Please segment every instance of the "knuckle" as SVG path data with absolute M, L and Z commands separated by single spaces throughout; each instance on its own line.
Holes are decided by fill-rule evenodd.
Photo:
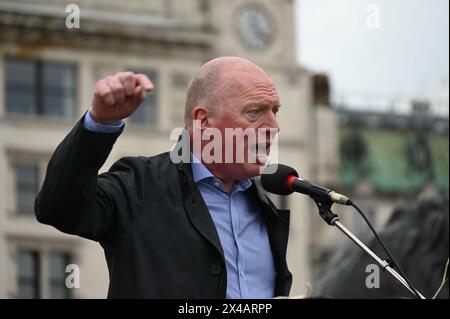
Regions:
M 97 88 L 94 93 L 95 96 L 98 97 L 102 97 L 103 95 L 104 90 L 101 88 Z
M 125 72 L 124 71 L 123 76 L 125 80 L 129 80 L 134 79 L 135 75 L 134 73 L 130 72 Z
M 109 85 L 113 91 L 114 92 L 118 91 L 119 90 L 123 87 L 121 83 L 119 81 L 115 80 L 111 80 L 109 83 Z
M 100 90 L 102 87 L 103 86 L 105 85 L 105 80 L 103 79 L 98 81 L 97 82 L 95 88 L 96 91 Z
M 106 89 L 104 89 L 100 91 L 99 90 L 98 94 L 100 97 L 104 99 L 111 95 L 111 94 L 110 90 Z
M 115 75 L 119 77 L 122 76 L 124 76 L 128 74 L 133 73 L 129 71 L 122 71 L 115 74 Z
M 122 86 L 117 86 L 113 88 L 112 91 L 114 95 L 119 96 L 123 94 L 124 92 L 124 90 Z

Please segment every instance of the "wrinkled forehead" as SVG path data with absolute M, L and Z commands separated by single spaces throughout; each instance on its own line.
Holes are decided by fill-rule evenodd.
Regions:
M 223 90 L 225 90 L 227 96 L 240 99 L 265 100 L 265 102 L 272 104 L 279 104 L 279 97 L 275 86 L 271 78 L 266 74 L 262 72 L 247 72 L 243 71 L 241 72 L 237 72 L 233 74 L 225 75 L 223 79 L 223 83 L 224 85 Z

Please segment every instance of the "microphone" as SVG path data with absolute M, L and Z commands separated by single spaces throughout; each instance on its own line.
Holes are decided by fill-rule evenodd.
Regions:
M 263 171 L 261 177 L 261 183 L 264 189 L 269 192 L 280 195 L 289 195 L 295 191 L 309 196 L 313 199 L 319 201 L 329 201 L 344 205 L 351 205 L 352 201 L 345 196 L 324 187 L 315 185 L 304 179 L 300 179 L 296 170 L 288 166 L 280 164 L 269 164 Z

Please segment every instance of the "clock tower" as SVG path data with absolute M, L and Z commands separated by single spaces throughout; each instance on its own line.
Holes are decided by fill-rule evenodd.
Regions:
M 214 39 L 211 43 L 211 49 L 205 60 L 220 56 L 238 56 L 246 58 L 258 65 L 269 74 L 278 89 L 283 107 L 279 116 L 279 120 L 283 133 L 283 142 L 299 145 L 298 151 L 310 144 L 308 140 L 311 128 L 313 114 L 312 101 L 312 73 L 298 65 L 297 58 L 295 35 L 295 0 L 210 0 L 203 3 L 208 3 L 208 17 L 204 19 L 206 25 L 211 29 Z M 303 167 L 307 167 L 306 159 L 303 163 Z M 296 121 L 294 126 L 292 121 Z
M 275 28 L 272 16 L 268 10 L 262 5 L 255 3 L 249 3 L 242 6 L 236 14 L 234 23 L 236 31 L 238 34 L 242 44 L 246 46 L 250 50 L 264 50 L 269 47 L 275 36 Z
M 295 28 L 295 2 L 291 0 L 229 0 L 225 1 L 213 0 L 211 10 L 211 24 L 219 36 L 215 44 L 217 55 L 236 55 L 245 57 L 266 68 L 292 68 L 296 65 Z

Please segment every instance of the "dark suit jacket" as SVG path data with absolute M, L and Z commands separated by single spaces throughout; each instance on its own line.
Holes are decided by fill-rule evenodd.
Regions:
M 99 242 L 104 250 L 109 271 L 110 284 L 108 298 L 226 298 L 226 270 L 223 250 L 212 219 L 199 191 L 192 179 L 191 166 L 185 163 L 176 164 L 171 161 L 169 152 L 151 157 L 125 157 L 116 162 L 107 173 L 98 175 L 98 171 L 107 158 L 119 133 L 110 134 L 93 132 L 85 129 L 80 121 L 57 148 L 48 165 L 45 181 L 35 201 L 35 212 L 39 222 L 51 225 L 68 234 L 73 234 Z M 266 221 L 277 274 L 274 295 L 288 295 L 292 279 L 286 263 L 286 254 L 289 226 L 289 211 L 276 209 L 270 200 L 254 184 L 246 192 L 257 201 Z

